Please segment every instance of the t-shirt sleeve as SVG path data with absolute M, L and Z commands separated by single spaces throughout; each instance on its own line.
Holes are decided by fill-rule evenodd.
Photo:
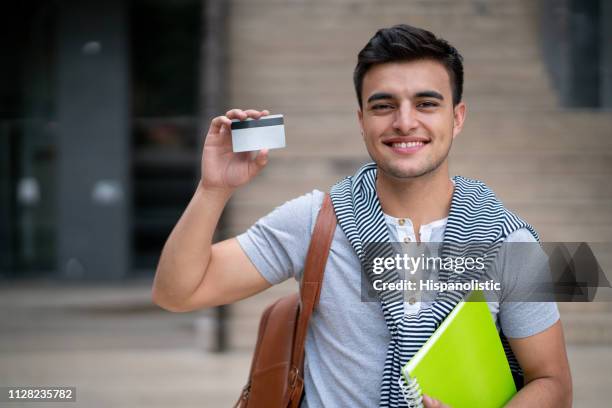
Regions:
M 512 338 L 521 338 L 531 336 L 544 331 L 560 319 L 556 302 L 528 301 L 534 298 L 534 290 L 550 280 L 550 273 L 547 255 L 527 229 L 519 229 L 508 236 L 502 249 L 496 267 L 501 268 L 502 284 L 506 286 L 502 288 L 503 296 L 498 315 L 500 326 L 506 336 Z
M 304 266 L 314 220 L 323 200 L 324 195 L 321 191 L 315 190 L 312 192 L 287 202 L 260 219 L 244 233 L 236 237 L 239 243 L 251 261 L 264 278 L 271 284 L 278 284 L 292 277 L 298 278 Z

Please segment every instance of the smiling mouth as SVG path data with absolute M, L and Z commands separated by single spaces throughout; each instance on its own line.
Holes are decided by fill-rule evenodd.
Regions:
M 395 142 L 383 143 L 390 147 L 394 152 L 402 154 L 409 153 L 413 153 L 419 150 L 429 143 L 428 141 L 412 141 L 408 142 Z
M 420 147 L 427 143 L 424 142 L 397 142 L 393 143 L 390 143 L 390 146 L 396 148 L 405 148 Z

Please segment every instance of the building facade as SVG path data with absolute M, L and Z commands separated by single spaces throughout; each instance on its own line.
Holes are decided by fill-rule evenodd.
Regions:
M 235 194 L 221 225 L 219 239 L 240 233 L 258 218 L 286 200 L 316 188 L 324 190 L 368 159 L 357 128 L 352 72 L 358 51 L 377 28 L 403 22 L 430 29 L 458 47 L 465 57 L 468 112 L 467 126 L 453 148 L 452 171 L 487 181 L 510 207 L 528 219 L 548 241 L 612 241 L 612 159 L 612 118 L 612 54 L 610 38 L 612 8 L 607 1 L 541 0 L 382 1 L 352 0 L 220 0 L 40 1 L 3 6 L 7 24 L 0 28 L 2 84 L 0 107 L 0 276 L 7 278 L 43 277 L 81 279 L 121 279 L 152 274 L 164 241 L 188 202 L 199 178 L 202 139 L 209 119 L 229 107 L 268 109 L 285 114 L 288 148 L 272 152 L 269 167 L 255 181 Z

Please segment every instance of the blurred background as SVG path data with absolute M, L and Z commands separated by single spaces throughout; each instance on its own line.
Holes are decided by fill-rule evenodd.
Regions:
M 505 203 L 536 227 L 545 241 L 612 242 L 612 2 L 601 0 L 159 0 L 28 1 L 3 3 L 0 30 L 0 351 L 0 386 L 77 385 L 77 402 L 65 406 L 102 407 L 223 407 L 234 403 L 246 378 L 261 309 L 273 299 L 297 288 L 291 281 L 230 307 L 184 314 L 167 313 L 151 304 L 150 289 L 156 263 L 165 240 L 194 192 L 198 181 L 201 148 L 209 120 L 231 107 L 265 109 L 285 115 L 288 148 L 273 151 L 266 171 L 234 196 L 221 221 L 217 239 L 235 236 L 284 201 L 315 189 L 325 190 L 368 160 L 358 131 L 352 73 L 358 52 L 377 29 L 402 22 L 426 28 L 454 44 L 465 57 L 465 97 L 468 107 L 467 123 L 451 152 L 451 172 L 481 179 L 491 186 Z M 576 406 L 608 406 L 612 357 L 612 303 L 560 304 L 573 371 Z M 612 253 L 604 251 L 596 255 L 610 277 Z

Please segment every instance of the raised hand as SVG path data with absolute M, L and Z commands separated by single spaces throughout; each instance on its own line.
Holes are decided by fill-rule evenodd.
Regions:
M 232 190 L 249 182 L 264 168 L 268 160 L 268 149 L 263 149 L 258 152 L 244 152 L 236 153 L 232 152 L 231 131 L 231 120 L 236 119 L 244 120 L 248 118 L 258 119 L 271 113 L 267 110 L 260 111 L 251 109 L 247 110 L 231 109 L 223 116 L 215 117 L 212 121 L 204 144 L 201 167 L 201 184 L 203 188 L 212 189 Z

